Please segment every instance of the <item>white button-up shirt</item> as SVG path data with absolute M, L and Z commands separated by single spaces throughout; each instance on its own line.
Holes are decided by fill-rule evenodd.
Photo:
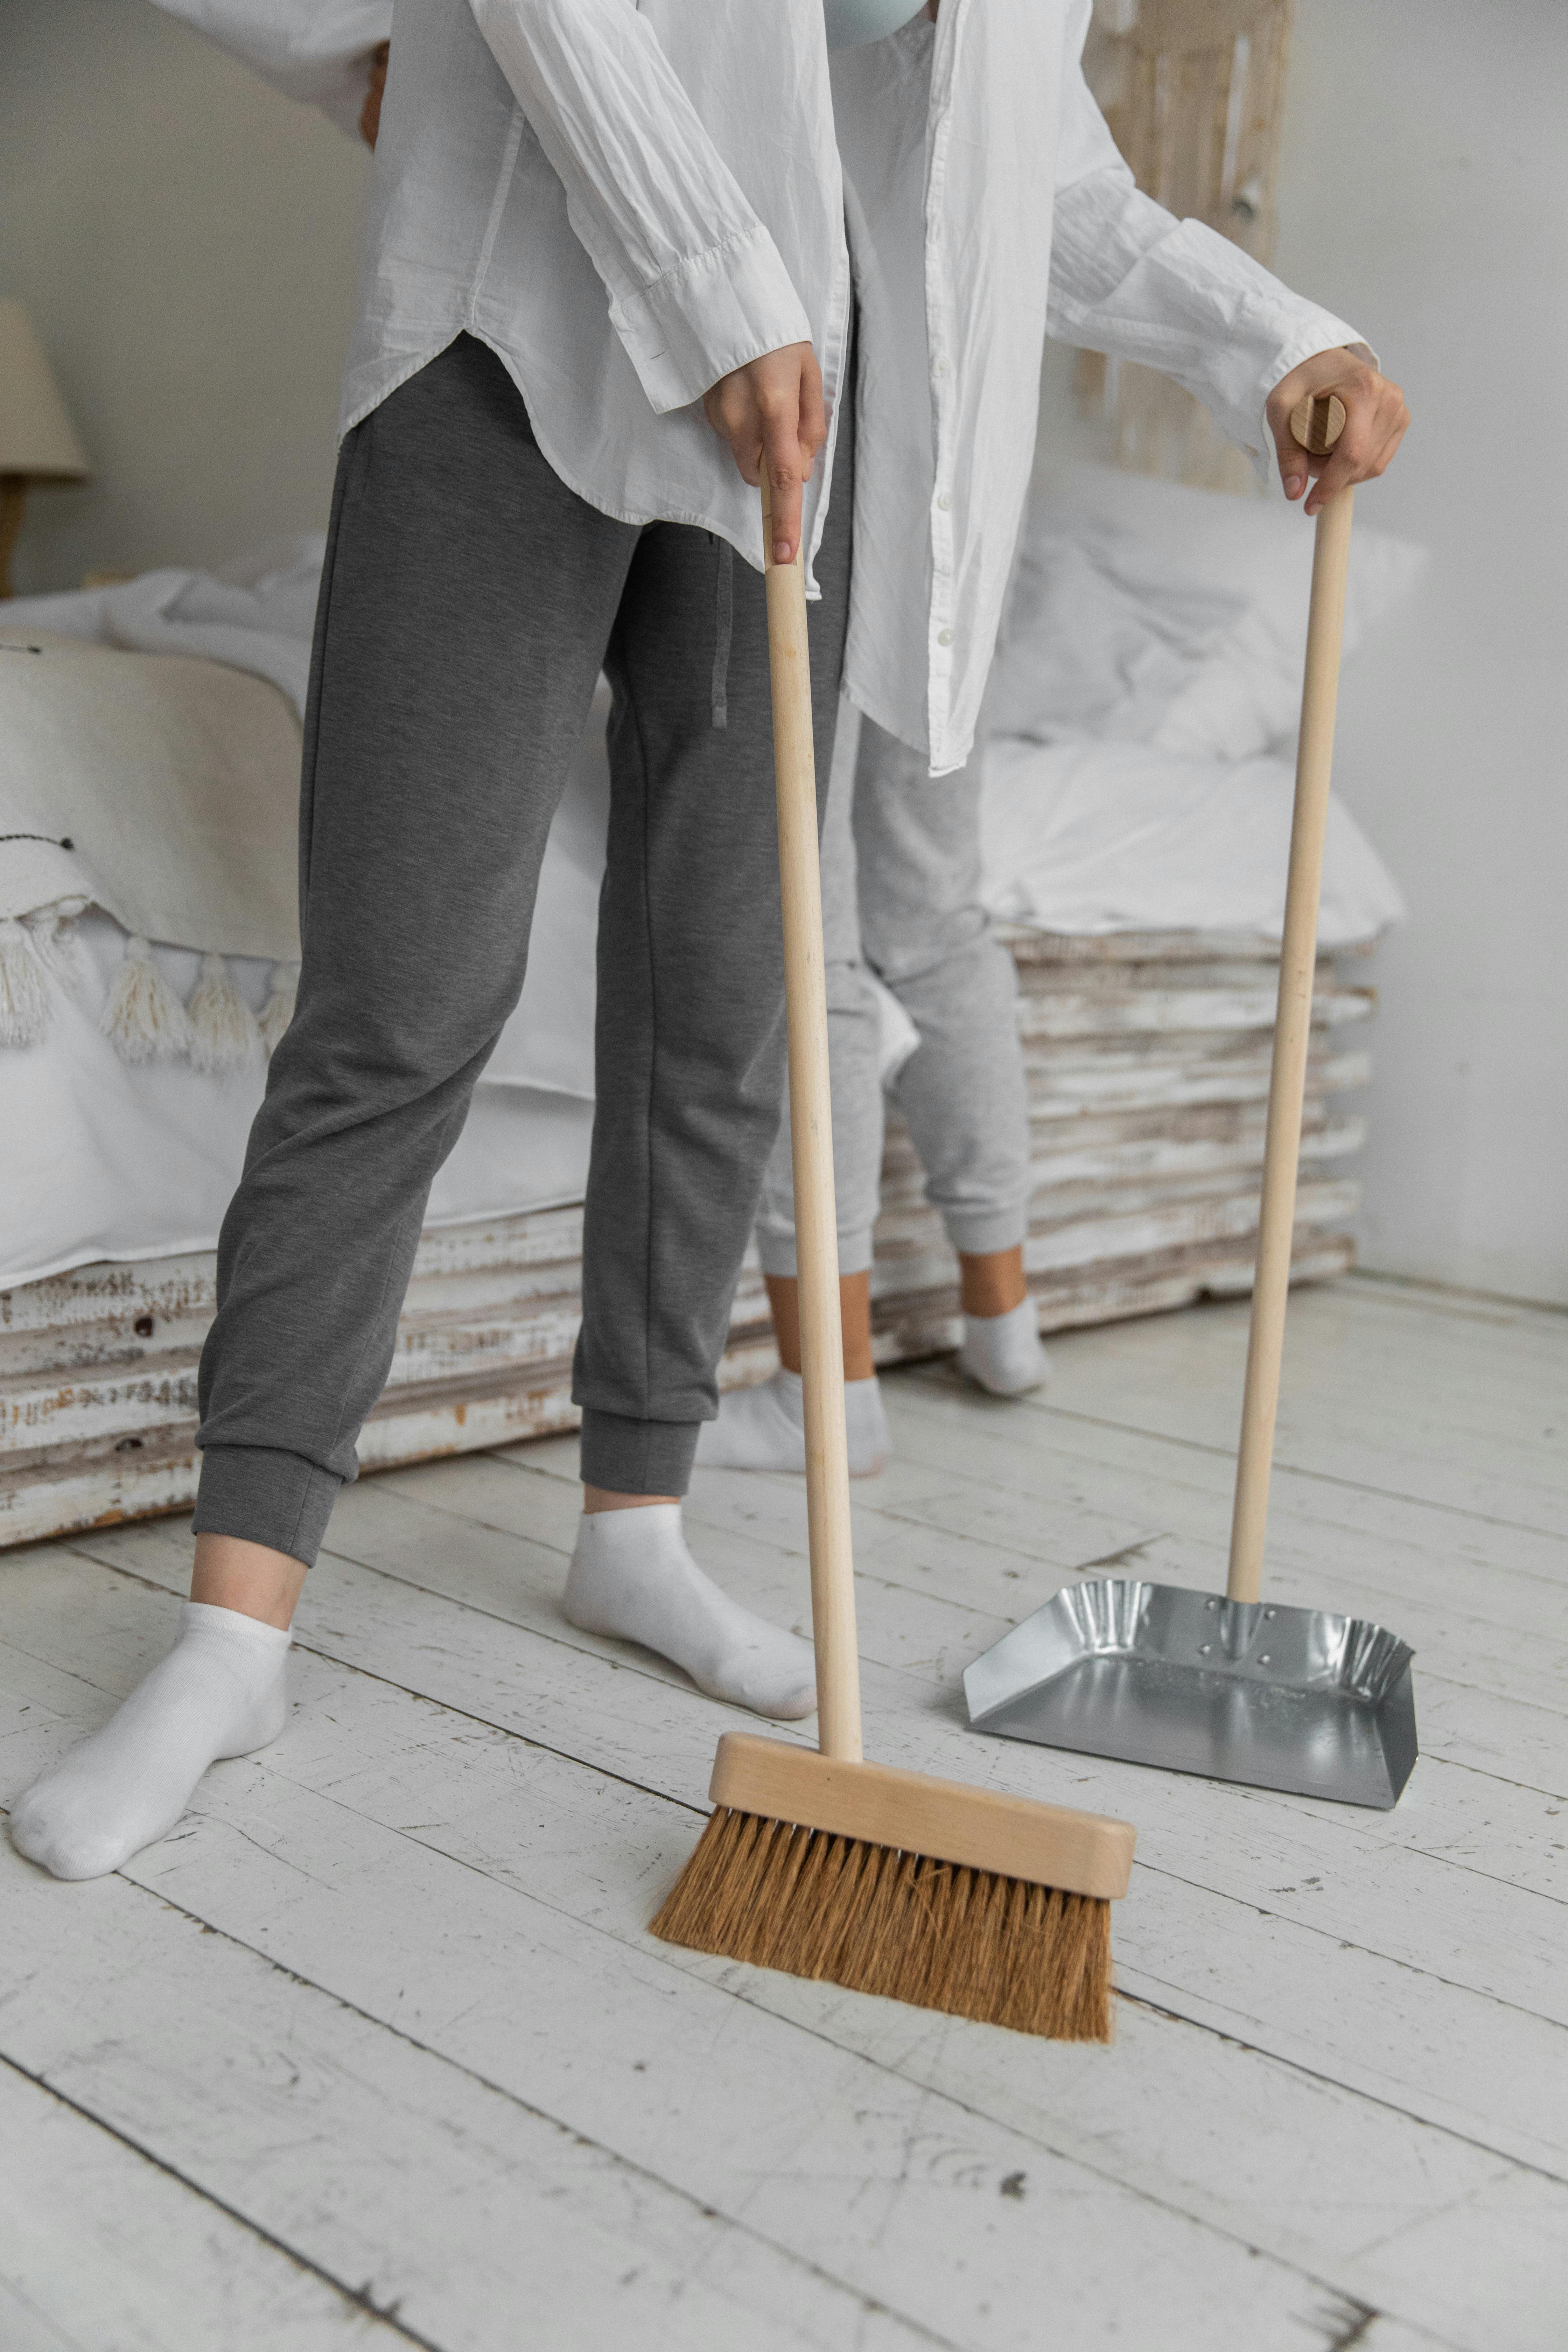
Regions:
M 1267 458 L 1266 396 L 1301 359 L 1359 338 L 1199 222 L 1178 221 L 1134 188 L 1079 67 L 1091 0 L 942 0 L 939 18 L 827 59 L 821 0 L 400 0 L 377 154 L 377 181 L 341 418 L 346 431 L 463 331 L 490 345 L 519 383 L 541 448 L 562 478 L 595 508 L 630 522 L 673 520 L 714 530 L 761 567 L 760 504 L 704 420 L 700 395 L 722 374 L 782 344 L 813 341 L 831 405 L 843 386 L 853 285 L 858 313 L 856 536 L 846 684 L 855 703 L 946 772 L 970 751 L 1031 470 L 1044 335 L 1162 368 L 1194 392 L 1233 439 Z M 391 28 L 385 0 L 163 0 L 286 87 L 350 116 L 358 58 Z M 832 493 L 832 436 L 805 502 L 808 576 Z

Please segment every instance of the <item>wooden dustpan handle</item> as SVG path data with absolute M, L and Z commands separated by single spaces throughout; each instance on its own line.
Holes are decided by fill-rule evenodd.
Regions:
M 1328 811 L 1353 495 L 1347 487 L 1320 510 L 1316 523 L 1301 718 L 1266 1137 L 1258 1257 L 1251 1312 L 1227 1584 L 1231 1600 L 1255 1602 L 1259 1595 L 1292 1245 L 1305 1080 L 1310 1038 L 1323 853 Z M 1292 432 L 1300 444 L 1320 454 L 1332 445 L 1344 423 L 1340 403 L 1307 400 L 1291 415 Z
M 762 495 L 780 859 L 812 1603 L 820 1750 L 826 1757 L 859 1761 L 863 1754 L 853 1575 L 811 689 L 802 548 L 788 566 L 772 562 L 768 488 L 764 478 Z

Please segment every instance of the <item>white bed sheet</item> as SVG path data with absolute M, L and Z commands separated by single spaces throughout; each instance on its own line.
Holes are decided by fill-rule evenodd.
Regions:
M 241 1166 L 247 1137 L 265 1085 L 262 1064 L 215 1079 L 184 1062 L 132 1067 L 121 1060 L 98 1028 L 98 1016 L 121 953 L 123 935 L 109 917 L 90 912 L 79 925 L 83 971 L 77 989 L 58 998 L 55 1031 L 46 1044 L 0 1054 L 0 1128 L 4 1132 L 4 1210 L 0 1234 L 0 1286 L 11 1286 L 103 1259 L 135 1260 L 212 1248 Z M 428 1223 L 445 1224 L 575 1202 L 584 1195 L 593 1108 L 582 1096 L 510 1082 L 479 1087 L 469 1121 L 432 1190 Z M 270 964 L 236 957 L 228 966 L 241 994 L 258 1010 L 265 997 Z M 193 953 L 159 948 L 156 957 L 174 987 L 188 994 L 200 960 Z
M 1313 531 L 1295 509 L 1087 466 L 1035 505 L 1026 522 L 1005 643 L 988 692 L 983 801 L 984 891 L 992 913 L 1014 922 L 1066 934 L 1187 929 L 1279 938 L 1282 923 Z M 1327 948 L 1372 939 L 1405 914 L 1397 882 L 1350 812 L 1336 799 L 1331 806 L 1319 936 Z M 1426 562 L 1423 550 L 1359 526 L 1352 539 L 1345 639 L 1347 659 L 1376 622 L 1416 586 Z

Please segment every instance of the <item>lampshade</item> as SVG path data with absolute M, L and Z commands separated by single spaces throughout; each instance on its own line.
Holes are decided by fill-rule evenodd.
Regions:
M 21 304 L 12 299 L 0 299 L 0 474 L 66 481 L 85 479 L 89 467 L 33 328 Z

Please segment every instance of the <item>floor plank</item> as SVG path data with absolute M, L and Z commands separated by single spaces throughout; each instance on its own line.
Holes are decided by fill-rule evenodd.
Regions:
M 414 2003 L 393 2030 L 123 1878 L 102 1883 L 89 1927 L 60 1953 L 47 1912 L 51 1889 L 13 1883 L 22 1867 L 13 1857 L 4 1877 L 13 1946 L 22 1977 L 5 2031 L 28 2063 L 119 2130 L 174 2153 L 183 2172 L 337 2275 L 363 2281 L 364 2295 L 420 2339 L 479 2352 L 510 2342 L 525 2312 L 529 2341 L 588 2352 L 617 2341 L 728 2352 L 741 2340 L 774 2352 L 801 2341 L 910 2352 L 942 2340 L 917 2325 L 900 2325 L 747 2228 L 735 2226 L 511 2090 L 423 2046 Z M 177 1884 L 203 1866 L 184 1847 L 220 1849 L 216 1879 L 250 1870 L 258 1894 L 290 1894 L 308 1865 L 331 1866 L 321 1850 L 256 1874 L 257 1848 L 237 1823 L 230 1834 L 201 1823 L 171 1847 Z M 395 1933 L 395 1903 L 372 1912 L 317 1882 L 318 1908 L 383 1930 L 382 1973 L 416 1957 Z M 183 2023 L 181 2064 L 149 2067 L 142 2054 L 175 2002 Z M 86 2051 L 77 2045 L 82 2001 L 92 2000 L 103 2031 Z M 509 1966 L 504 1944 L 494 1954 L 498 1978 Z
M 889 1761 L 950 1777 L 984 1778 L 1026 1794 L 1118 1812 L 1139 1822 L 1150 1890 L 1116 1915 L 1122 1978 L 1137 1986 L 1147 1958 L 1155 1964 L 1145 1989 L 1158 2000 L 1296 2058 L 1327 2032 L 1352 2078 L 1436 2118 L 1498 2119 L 1512 2152 L 1559 2166 L 1568 2137 L 1568 2103 L 1563 2102 L 1562 1906 L 1415 1853 L 1388 1860 L 1381 1817 L 1004 1742 L 976 1743 L 938 1693 L 890 1670 L 866 1670 L 868 1746 Z M 328 1656 L 358 1663 L 474 1717 L 692 1805 L 702 1802 L 717 1727 L 749 1719 L 712 1706 L 658 1660 L 575 1633 L 560 1622 L 553 1594 L 489 1596 L 531 1619 L 528 1629 L 334 1556 L 321 1560 L 300 1617 L 304 1640 Z M 183 1576 L 185 1549 L 163 1525 L 96 1539 L 102 1551 L 175 1586 Z M 448 1577 L 461 1553 L 462 1529 L 453 1528 L 441 1560 Z M 1399 1987 L 1412 1977 L 1433 2011 L 1411 2010 Z M 1261 2016 L 1254 1985 L 1265 1968 L 1276 1996 Z M 486 1570 L 506 1580 L 505 1558 L 481 1546 Z
M 1098 2053 L 1052 2052 L 977 2029 L 945 2029 L 890 2004 L 845 2000 L 825 2024 L 820 1990 L 751 1971 L 715 1971 L 746 1979 L 754 1997 L 838 2040 L 878 2021 L 876 2053 L 921 2080 L 1056 2149 L 1138 2180 L 1149 2192 L 1330 2275 L 1368 2304 L 1415 2311 L 1445 2335 L 1467 2306 L 1478 2329 L 1455 2340 L 1487 2344 L 1483 2315 L 1522 2294 L 1521 2345 L 1540 2280 L 1512 2262 L 1492 2273 L 1485 2226 L 1457 2229 L 1453 2275 L 1424 2259 L 1400 2279 L 1402 2242 L 1437 2205 L 1466 2217 L 1475 2198 L 1508 2194 L 1514 2172 L 1490 2152 L 1413 2126 L 1397 2107 L 1347 2095 L 1325 2078 L 1326 2062 L 1287 2069 L 1230 2039 L 1220 2043 L 1170 2019 L 1131 2010 L 1122 2023 L 1123 2048 L 1132 2034 L 1137 2062 L 1108 2083 Z M 300 1859 L 301 1847 L 281 1774 L 374 1818 L 632 1942 L 691 1840 L 696 1815 L 458 1718 L 419 1706 L 392 1685 L 353 1674 L 307 1685 L 309 1702 L 252 1798 L 234 1794 L 256 1767 L 236 1766 L 211 1776 L 203 1803 L 270 1850 Z M 1237 2118 L 1249 2117 L 1272 2163 L 1233 2178 Z M 1310 2147 L 1329 2191 L 1314 2199 L 1300 2178 L 1301 2148 Z M 69 1612 L 78 1628 L 94 1613 L 79 1581 Z M 391 1866 L 373 1844 L 368 1865 L 384 1884 Z M 300 1662 L 311 1675 L 330 1673 L 321 1661 Z M 348 1841 L 357 1868 L 363 1831 Z
M 490 2249 L 534 2246 L 518 2189 L 519 2157 L 497 2145 L 501 2124 L 463 2107 L 473 2075 L 593 2141 L 605 2133 L 772 2243 L 810 2238 L 817 2266 L 858 2274 L 865 2293 L 924 2331 L 885 2339 L 1033 2347 L 1044 2295 L 1065 2329 L 1093 2317 L 1133 2341 L 1207 2347 L 1216 2294 L 1254 2344 L 1285 2347 L 1341 2289 L 1187 2217 L 1042 2143 L 828 2040 L 805 2017 L 732 1999 L 724 1970 L 644 1942 L 635 1954 L 528 1897 L 496 1872 L 413 1843 L 258 1764 L 240 1762 L 211 1776 L 212 1803 L 128 1874 L 164 1898 L 132 1927 L 116 1916 L 115 1948 L 132 1963 L 111 2018 L 116 2050 L 145 2040 L 148 2005 L 166 1986 L 189 2011 L 191 2034 L 248 2080 L 274 2083 L 293 2120 L 273 2114 L 261 2147 L 222 2145 L 238 2194 L 264 2210 L 292 2198 L 273 2226 L 313 2232 L 326 2187 L 395 2136 L 423 2149 L 403 2045 L 461 2071 L 428 2092 L 461 2150 L 467 2238 L 477 2257 L 476 2184 L 489 2168 L 503 2168 L 513 2205 Z M 78 1968 L 59 1966 L 6 2029 L 86 2096 L 153 2100 L 165 2141 L 182 2126 L 163 2111 L 169 2087 L 139 2066 L 106 2068 L 100 2048 L 73 2070 L 68 2042 L 79 2004 L 100 1975 L 92 1938 L 78 1939 Z M 390 2213 L 334 2215 L 375 2292 L 416 2324 L 424 2312 L 418 2279 L 404 2287 L 395 2250 L 446 2226 L 447 2167 L 426 2160 L 406 2192 L 431 2201 L 422 2220 L 394 2193 Z M 583 1815 L 568 1813 L 554 1866 L 559 1882 L 581 1889 L 587 1850 L 602 1907 L 644 1916 L 650 1822 L 607 1821 L 600 1803 L 591 1849 Z M 397 2030 L 396 2052 L 357 2050 L 334 2002 L 300 2020 L 301 1977 L 329 1992 Z M 1497 2165 L 1460 2152 L 1438 2171 L 1457 2197 L 1480 2190 Z M 1014 2044 L 987 2030 L 921 2021 L 942 2043 Z M 1042 2063 L 1067 2059 L 1089 2096 L 1102 2053 L 1038 2052 Z M 529 1772 L 505 1809 L 513 1825 L 546 1798 Z M 217 1950 L 191 1933 L 182 1960 L 174 1929 L 182 1914 L 220 1930 Z M 567 2223 L 551 2220 L 552 2269 L 574 2276 Z M 1408 2224 L 1408 2204 L 1384 2182 L 1376 2210 L 1385 2227 Z M 651 1844 L 668 1869 L 690 1836 L 689 1819 Z M 446 2327 L 474 2286 L 465 2264 L 462 2282 L 445 2279 Z M 885 2013 L 898 2035 L 910 2015 L 888 2004 L 844 2000 L 852 2011 Z M 918 2259 L 922 2242 L 945 2249 L 937 2278 Z M 438 1774 L 422 1794 L 427 1817 L 448 1795 Z M 258 2175 L 258 2158 L 282 2140 L 287 2160 Z M 302 2133 L 316 2148 L 304 2183 L 296 2162 Z M 342 1702 L 321 1691 L 314 1713 L 324 1722 Z M 605 1952 L 613 1958 L 614 2004 L 604 2002 Z M 1444 2324 L 1431 2341 L 1473 2343 Z M 259 1977 L 258 1952 L 287 1965 Z M 609 2343 L 589 2332 L 545 2340 Z
M 415 1483 L 382 1482 L 353 1498 L 347 1524 L 333 1540 L 384 1571 L 404 1570 L 425 1587 L 572 1639 L 553 1609 L 565 1554 L 530 1555 L 527 1595 L 520 1587 L 517 1551 L 508 1543 L 493 1550 L 468 1522 L 447 1531 L 431 1513 L 464 1502 L 480 1528 L 510 1537 L 531 1526 L 569 1530 L 560 1504 L 576 1502 L 568 1489 L 542 1504 L 532 1479 L 518 1479 L 499 1465 L 472 1463 L 410 1474 Z M 1442 1797 L 1424 1801 L 1424 1789 L 1391 1815 L 1362 1818 L 1365 1833 L 1482 1866 L 1555 1901 L 1563 1895 L 1561 1848 L 1550 1824 L 1561 1816 L 1551 1791 L 1513 1785 L 1471 1764 L 1469 1781 L 1448 1775 Z M 862 1634 L 865 1654 L 942 1685 L 1006 1628 L 1009 1617 L 942 1602 L 971 1581 L 968 1565 L 909 1557 L 910 1547 L 876 1545 L 873 1570 L 860 1569 Z M 739 1566 L 750 1604 L 783 1619 L 798 1612 L 805 1578 L 799 1496 L 784 1482 L 721 1472 L 697 1480 L 689 1514 L 697 1526 L 721 1528 L 727 1538 L 715 1569 L 733 1580 Z M 1059 1578 L 1052 1575 L 1016 1587 L 1016 1614 L 1047 1598 Z M 780 1548 L 792 1538 L 800 1565 L 792 1570 L 786 1557 L 770 1566 L 755 1538 L 765 1529 Z M 1465 1771 L 1465 1761 L 1446 1753 L 1442 1761 Z M 1440 1759 L 1433 1756 L 1424 1776 L 1429 1780 Z
M 695 1836 L 716 1732 L 750 1720 L 708 1704 L 661 1661 L 565 1627 L 557 1601 L 577 1512 L 575 1441 L 556 1440 L 369 1480 L 344 1496 L 300 1617 L 294 1720 L 266 1755 L 215 1769 L 180 1830 L 113 1882 L 60 1889 L 0 1855 L 8 1959 L 0 2055 L 42 2081 L 56 2143 L 100 2151 L 38 2173 L 51 2270 L 73 2243 L 68 2174 L 99 2161 L 108 2235 L 84 2241 L 81 2294 L 103 2294 L 127 2216 L 170 2213 L 174 2269 L 221 2239 L 285 2316 L 268 2342 L 511 2343 L 521 2284 L 551 2346 L 998 2347 L 1078 2343 L 1553 2352 L 1568 2335 L 1568 2054 L 1563 1454 L 1552 1403 L 1568 1398 L 1568 1318 L 1404 1286 L 1354 1282 L 1297 1297 L 1268 1571 L 1280 1597 L 1379 1615 L 1415 1643 L 1423 1759 L 1399 1809 L 1380 1816 L 987 1740 L 965 1730 L 957 1689 L 964 1663 L 1070 1576 L 1121 1570 L 1212 1587 L 1221 1580 L 1246 1310 L 1218 1307 L 1059 1338 L 1045 1399 L 997 1407 L 932 1366 L 889 1381 L 897 1461 L 855 1494 L 868 1747 L 888 1760 L 1124 1813 L 1141 1828 L 1132 1895 L 1116 1913 L 1120 2037 L 1111 2053 L 1056 2048 L 656 1946 L 644 1923 Z M 12 1790 L 101 1716 L 166 1643 L 190 1541 L 174 1520 L 37 1549 L 0 1567 L 0 1790 Z M 804 1627 L 806 1591 L 801 1482 L 705 1473 L 687 1509 L 694 1549 L 741 1599 Z M 100 2338 L 0 2258 L 0 2341 L 34 2352 Z
M 1568 1317 L 1500 1302 L 1445 1300 L 1406 1286 L 1354 1279 L 1295 1294 L 1289 1318 L 1276 1449 L 1280 1465 L 1509 1524 L 1568 1534 L 1568 1403 L 1563 1380 Z M 1089 1347 L 1056 1345 L 1058 1377 L 1038 1412 L 1091 1416 L 1221 1449 L 1234 1449 L 1248 1316 L 1244 1302 L 1211 1303 L 1170 1319 L 1176 1332 L 1158 1349 L 1142 1343 L 1143 1326 L 1123 1322 L 1086 1334 Z
M 1157 1866 L 1236 1899 L 1262 1893 L 1317 1937 L 1328 1933 L 1419 1970 L 1432 1967 L 1497 1999 L 1568 2023 L 1568 1989 L 1561 1966 L 1564 1907 L 1552 1895 L 1468 1872 L 1459 1859 L 1415 1843 L 1430 1803 L 1413 1787 L 1396 1817 L 1341 1809 L 1004 1742 L 977 1744 L 961 1723 L 954 1679 L 963 1661 L 1004 1628 L 983 1621 L 979 1639 L 968 1624 L 962 1643 L 864 1675 L 869 1740 L 887 1760 L 951 1777 L 976 1777 L 1030 1794 L 1130 1814 L 1161 1842 Z M 387 1504 L 370 1490 L 360 1516 L 375 1511 L 374 1569 L 334 1552 L 305 1605 L 305 1638 L 339 1656 L 364 1656 L 426 1694 L 695 1802 L 710 1766 L 713 1712 L 676 1671 L 637 1651 L 577 1633 L 558 1615 L 559 1561 L 514 1563 L 504 1538 L 455 1518 L 435 1536 L 416 1502 Z M 94 1543 L 98 1556 L 141 1562 L 173 1587 L 184 1574 L 184 1548 L 163 1530 L 125 1530 Z M 748 1603 L 784 1615 L 790 1565 L 745 1559 L 731 1546 L 727 1580 Z M 1544 1799 L 1489 1785 L 1472 1808 L 1471 1835 L 1509 1811 L 1544 1812 Z M 879 1614 L 905 1605 L 870 1584 L 862 1592 L 863 1650 L 872 1655 Z M 1456 1904 L 1469 1930 L 1465 1958 L 1453 1961 L 1444 1921 Z M 608 1701 L 605 1671 L 624 1677 Z
M 0 2343 L 10 2352 L 166 2352 L 175 2346 L 209 2346 L 234 2352 L 389 2352 L 415 2338 L 246 2225 L 171 2170 L 9 2063 L 0 2061 Z M 0 1856 L 0 1874 L 10 1880 L 21 1868 L 8 1853 Z M 22 1958 L 7 1933 L 7 1960 L 14 1969 Z

